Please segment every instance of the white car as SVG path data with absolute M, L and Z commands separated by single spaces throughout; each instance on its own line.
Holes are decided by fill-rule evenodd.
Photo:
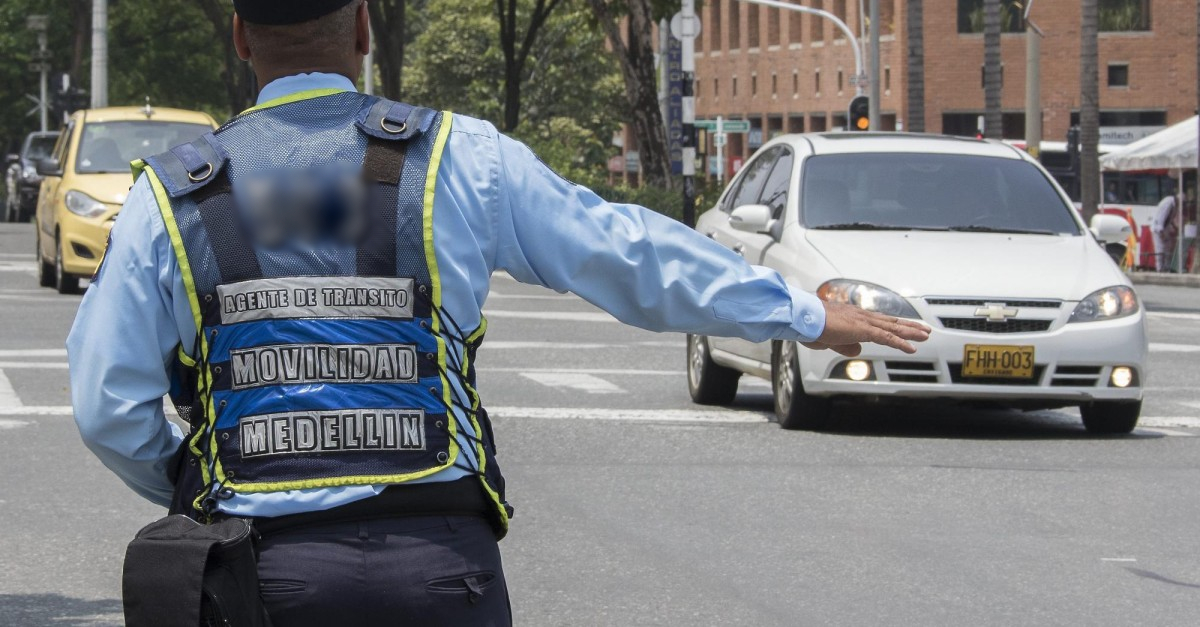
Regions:
M 850 359 L 831 351 L 813 351 L 792 342 L 753 343 L 735 339 L 688 336 L 688 385 L 693 400 L 707 405 L 732 402 L 742 373 L 771 379 L 779 425 L 789 429 L 826 427 L 836 422 L 837 398 L 910 399 L 991 403 L 1028 410 L 1078 406 L 1087 430 L 1098 433 L 1127 433 L 1136 426 L 1141 407 L 1148 347 L 1142 306 L 1130 283 L 1074 211 L 1070 201 L 1044 169 L 1024 152 L 1002 143 L 938 136 L 894 133 L 830 133 L 781 136 L 764 145 L 737 175 L 714 206 L 699 218 L 696 229 L 752 262 L 778 270 L 787 281 L 825 299 L 920 321 L 932 327 L 931 337 L 912 355 L 877 345 L 865 345 L 861 355 Z

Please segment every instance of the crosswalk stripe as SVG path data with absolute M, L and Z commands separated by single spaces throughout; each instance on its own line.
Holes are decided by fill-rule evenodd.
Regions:
M 764 414 L 753 412 L 729 410 L 630 409 L 598 408 L 550 408 L 506 407 L 502 406 L 488 408 L 489 415 L 511 418 L 576 420 L 603 420 L 649 422 L 749 423 L 764 423 L 769 421 Z
M 65 348 L 55 348 L 53 349 L 28 349 L 6 350 L 0 350 L 0 358 L 35 357 L 61 357 L 66 358 L 67 352 Z
M 22 407 L 22 403 L 11 383 L 4 371 L 0 369 L 0 409 L 9 407 L 16 408 Z
M 522 376 L 548 387 L 573 389 L 591 394 L 605 394 L 620 393 L 625 391 L 618 386 L 604 379 L 588 374 L 573 372 L 543 372 L 539 373 L 521 372 Z

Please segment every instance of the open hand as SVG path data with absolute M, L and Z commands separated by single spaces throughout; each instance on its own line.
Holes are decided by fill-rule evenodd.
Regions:
M 924 341 L 929 338 L 930 329 L 921 323 L 865 310 L 855 306 L 825 301 L 826 320 L 823 334 L 814 342 L 803 342 L 804 346 L 814 349 L 831 349 L 850 358 L 861 353 L 861 343 L 869 342 L 892 347 L 910 354 L 916 351 L 912 343 Z

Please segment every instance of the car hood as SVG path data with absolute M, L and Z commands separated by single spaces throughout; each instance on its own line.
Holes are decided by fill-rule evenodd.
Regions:
M 123 205 L 133 181 L 130 173 L 96 173 L 94 174 L 78 174 L 73 177 L 70 184 L 70 188 L 84 193 L 100 202 L 113 205 Z
M 920 231 L 834 231 L 808 230 L 805 234 L 807 241 L 830 262 L 840 277 L 870 282 L 890 289 L 906 297 L 948 296 L 1063 299 L 1078 301 L 1097 289 L 1129 282 L 1091 237 Z

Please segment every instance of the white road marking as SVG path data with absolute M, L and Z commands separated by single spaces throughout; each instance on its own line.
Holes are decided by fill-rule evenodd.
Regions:
M 0 409 L 7 408 L 20 408 L 23 404 L 3 370 L 0 370 Z
M 490 319 L 515 319 L 583 322 L 620 322 L 608 314 L 603 312 L 558 312 L 536 311 L 486 310 L 485 310 L 484 315 Z
M 1172 312 L 1167 312 L 1147 311 L 1147 316 L 1154 318 L 1178 319 L 1200 321 L 1200 313 Z
M 576 369 L 544 368 L 496 367 L 492 368 L 480 367 L 479 372 L 547 374 L 564 373 L 573 373 L 593 375 L 618 375 L 641 376 L 682 376 L 687 373 L 682 370 L 644 370 L 622 369 Z
M 590 374 L 561 372 L 545 372 L 539 373 L 521 372 L 522 376 L 548 387 L 567 388 L 593 394 L 605 394 L 620 393 L 625 391 L 615 384 Z
M 1164 428 L 1200 428 L 1200 418 L 1192 416 L 1166 417 L 1150 417 L 1144 416 L 1139 419 L 1138 423 L 1141 427 Z
M 0 261 L 0 272 L 19 272 L 36 274 L 37 270 L 34 262 L 31 260 L 29 261 Z
M 69 406 L 31 406 L 9 407 L 0 406 L 0 416 L 74 416 L 73 407 Z
M 6 419 L 0 419 L 0 430 L 20 428 L 21 427 L 27 426 L 32 423 L 25 421 Z
M 0 258 L 13 259 L 25 259 L 32 260 L 34 255 L 31 253 L 20 253 L 4 252 L 0 252 Z
M 68 369 L 68 363 L 66 362 L 0 362 L 0 369 Z
M 83 296 L 66 296 L 62 295 L 50 296 L 20 295 L 16 295 L 0 294 L 0 301 L 44 303 L 58 302 L 59 303 L 76 303 Z
M 55 349 L 30 349 L 8 350 L 0 350 L 0 358 L 35 357 L 61 357 L 66 358 L 67 352 L 65 348 L 57 348 Z
M 1198 434 L 1187 432 L 1170 429 L 1158 428 L 1144 428 L 1139 426 L 1135 432 L 1145 432 L 1174 437 L 1196 437 Z
M 492 407 L 488 409 L 489 415 L 511 418 L 585 420 L 599 420 L 653 422 L 735 423 L 764 423 L 768 421 L 764 414 L 752 412 L 731 410 L 623 409 L 583 408 L 534 408 L 512 407 Z
M 577 296 L 566 294 L 544 294 L 532 295 L 504 294 L 493 291 L 489 291 L 488 300 L 495 299 L 532 300 L 578 300 Z
M 1110 562 L 1137 562 L 1136 558 L 1101 558 L 1100 557 L 1101 561 Z
M 527 349 L 550 350 L 566 350 L 614 348 L 628 345 L 612 344 L 532 341 L 494 341 L 484 343 L 480 349 L 484 351 L 495 350 Z
M 1172 352 L 1187 353 L 1200 352 L 1200 345 L 1177 344 L 1163 343 L 1150 343 L 1149 348 L 1150 352 Z

